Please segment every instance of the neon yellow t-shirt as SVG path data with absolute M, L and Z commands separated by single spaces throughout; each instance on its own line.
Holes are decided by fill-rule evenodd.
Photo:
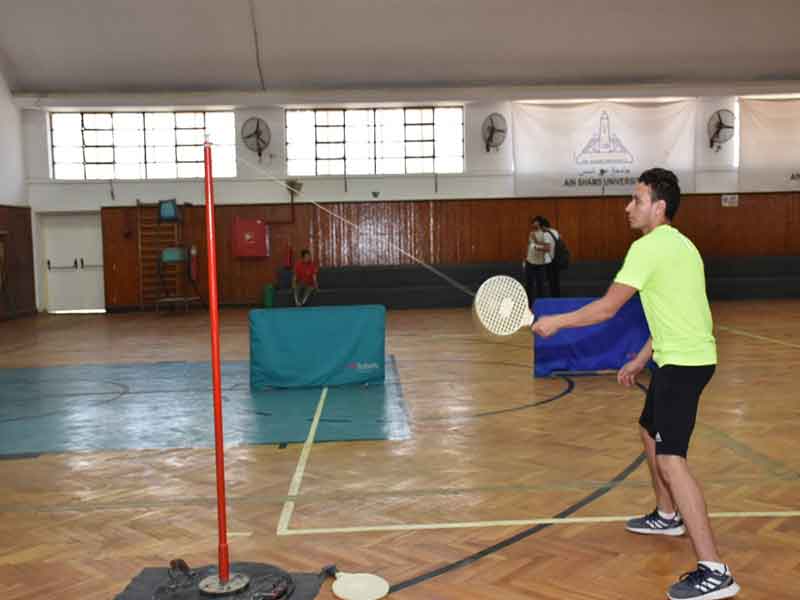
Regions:
M 659 226 L 632 244 L 621 269 L 615 277 L 615 282 L 633 287 L 638 290 L 653 340 L 653 359 L 657 365 L 699 366 L 717 363 L 716 343 L 713 334 L 713 323 L 706 292 L 703 261 L 697 249 L 689 239 L 672 226 L 664 224 Z

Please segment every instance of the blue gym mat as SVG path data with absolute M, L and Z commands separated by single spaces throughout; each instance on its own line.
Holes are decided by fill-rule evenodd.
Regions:
M 162 448 L 213 447 L 213 410 L 210 363 L 169 362 L 150 364 L 102 365 L 15 369 L 0 369 L 0 456 L 61 452 Z M 223 362 L 222 369 L 223 414 L 226 445 L 289 443 L 305 441 L 323 388 L 278 389 L 250 392 L 248 362 Z M 384 384 L 330 386 L 315 441 L 396 440 L 410 437 L 408 416 L 394 359 L 390 355 L 386 360 L 386 376 Z

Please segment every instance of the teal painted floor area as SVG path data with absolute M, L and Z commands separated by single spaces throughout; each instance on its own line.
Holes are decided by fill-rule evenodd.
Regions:
M 200 447 L 213 447 L 213 412 L 210 365 L 206 363 L 171 363 L 73 366 L 27 369 L 0 369 L 0 456 L 59 452 Z M 252 392 L 249 387 L 249 363 L 242 361 L 222 364 L 222 393 L 226 445 L 289 443 L 305 441 L 322 392 L 322 388 L 282 389 Z M 330 387 L 315 439 L 319 442 L 386 439 L 391 441 L 410 437 L 409 420 L 395 363 L 392 357 L 387 357 L 385 384 Z

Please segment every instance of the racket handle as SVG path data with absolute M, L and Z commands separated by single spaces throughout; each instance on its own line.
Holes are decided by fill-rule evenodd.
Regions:
M 520 328 L 525 327 L 530 327 L 533 323 L 535 319 L 534 315 L 531 311 L 527 311 L 524 317 Z

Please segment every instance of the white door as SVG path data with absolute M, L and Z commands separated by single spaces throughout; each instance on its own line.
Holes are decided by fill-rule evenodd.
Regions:
M 41 231 L 46 291 L 47 312 L 68 311 L 105 310 L 104 281 L 102 258 L 102 230 L 100 213 L 82 213 L 80 214 L 58 214 L 41 216 Z

